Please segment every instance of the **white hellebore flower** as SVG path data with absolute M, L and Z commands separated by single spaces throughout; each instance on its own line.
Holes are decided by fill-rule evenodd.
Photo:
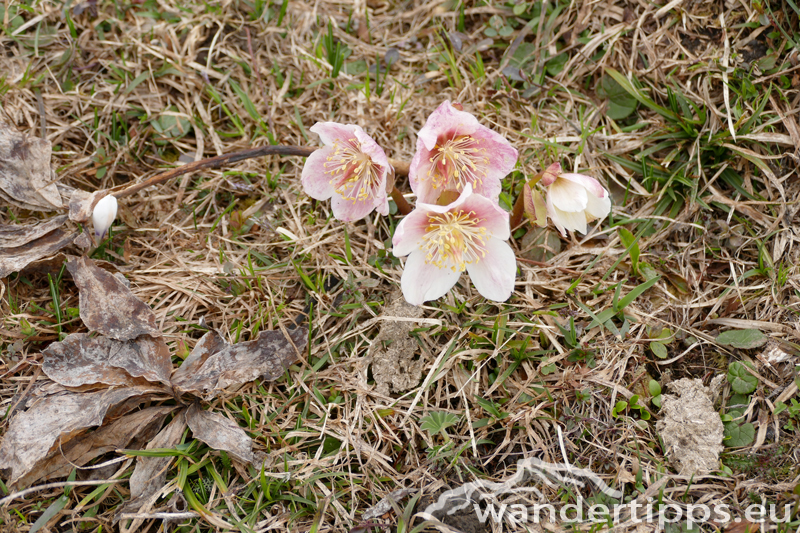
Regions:
M 560 164 L 554 163 L 544 172 L 540 183 L 547 191 L 546 207 L 548 214 L 556 227 L 562 235 L 566 237 L 566 230 L 587 233 L 587 223 L 599 219 L 605 218 L 611 212 L 611 204 L 608 191 L 594 178 L 585 175 L 573 173 L 562 173 Z
M 405 298 L 412 305 L 419 305 L 428 300 L 435 300 L 446 294 L 457 282 L 462 272 L 467 271 L 478 291 L 486 298 L 497 301 L 506 301 L 513 291 L 516 272 L 516 260 L 513 250 L 505 241 L 510 237 L 509 214 L 488 198 L 474 193 L 471 183 L 466 183 L 459 197 L 449 205 L 443 206 L 431 204 L 417 203 L 416 209 L 400 222 L 393 238 L 393 254 L 399 257 L 408 255 L 400 284 Z
M 92 217 L 95 234 L 98 240 L 103 239 L 114 221 L 117 213 L 117 199 L 112 195 L 107 195 L 98 201 L 93 211 Z

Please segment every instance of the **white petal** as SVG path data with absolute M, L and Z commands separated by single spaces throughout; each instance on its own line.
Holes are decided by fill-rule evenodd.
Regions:
M 428 212 L 418 207 L 409 214 L 403 218 L 397 227 L 392 241 L 393 253 L 396 257 L 401 257 L 409 254 L 419 249 L 428 226 Z
M 590 220 L 606 218 L 611 210 L 611 203 L 609 195 L 606 193 L 605 197 L 599 198 L 590 193 L 588 196 L 588 203 L 586 213 L 591 216 L 586 216 Z
M 571 231 L 578 231 L 584 234 L 587 232 L 587 225 L 586 216 L 583 211 L 578 212 L 564 211 L 557 208 L 554 209 L 555 215 L 553 218 L 554 223 L 557 219 L 561 226 Z
M 488 299 L 501 302 L 507 300 L 512 295 L 516 274 L 516 259 L 513 251 L 507 243 L 494 238 L 489 238 L 487 242 L 486 257 L 476 263 L 467 264 L 467 270 L 473 283 L 482 296 Z
M 401 280 L 401 288 L 406 301 L 414 305 L 420 305 L 426 301 L 438 299 L 446 294 L 457 282 L 461 273 L 448 268 L 440 268 L 425 262 L 425 254 L 421 249 L 409 254 Z
M 581 212 L 586 208 L 588 201 L 588 195 L 586 189 L 579 184 L 569 180 L 557 179 L 548 189 L 548 196 L 552 197 L 552 202 L 555 207 L 563 211 Z

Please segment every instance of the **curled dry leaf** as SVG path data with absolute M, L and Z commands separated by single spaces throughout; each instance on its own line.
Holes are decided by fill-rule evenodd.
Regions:
M 262 331 L 257 340 L 232 345 L 228 345 L 216 331 L 211 331 L 204 335 L 193 350 L 173 376 L 172 381 L 175 390 L 197 394 L 207 398 L 214 397 L 218 391 L 232 385 L 252 381 L 260 377 L 268 381 L 277 380 L 297 358 L 297 354 L 306 348 L 308 329 L 300 327 L 289 332 L 289 339 L 280 331 Z
M 13 272 L 18 272 L 34 261 L 51 256 L 72 243 L 78 234 L 78 231 L 68 231 L 64 229 L 58 228 L 49 233 L 23 245 L 11 248 L 0 248 L 0 278 L 6 277 Z
M 159 457 L 151 457 L 139 456 L 136 460 L 136 465 L 130 479 L 131 500 L 126 504 L 120 507 L 115 519 L 115 523 L 122 514 L 133 512 L 147 512 L 155 502 L 159 493 L 165 484 L 167 472 L 170 464 L 174 458 L 173 456 Z M 172 448 L 178 444 L 186 427 L 185 410 L 181 410 L 148 444 L 146 449 L 159 449 Z M 133 523 L 127 530 L 134 530 Z
M 219 414 L 203 410 L 198 403 L 194 403 L 188 410 L 186 414 L 186 421 L 195 438 L 218 450 L 224 450 L 238 460 L 244 463 L 253 463 L 255 459 L 252 449 L 252 440 L 243 429 L 227 418 Z
M 0 224 L 0 248 L 15 248 L 31 242 L 47 234 L 63 225 L 68 219 L 68 215 L 61 215 L 48 219 L 35 222 L 31 224 L 8 225 Z
M 75 222 L 82 223 L 88 222 L 92 215 L 94 207 L 101 198 L 106 195 L 107 191 L 101 190 L 90 193 L 79 189 L 75 189 L 70 196 L 69 205 L 69 219 Z
M 51 167 L 51 145 L 49 141 L 24 134 L 6 124 L 0 124 L 0 196 L 11 203 L 28 210 L 51 211 L 63 207 L 62 199 L 56 184 L 56 176 Z
M 92 432 L 85 433 L 53 451 L 25 476 L 17 482 L 20 487 L 30 486 L 38 481 L 67 476 L 75 466 L 84 466 L 97 457 L 124 448 L 129 448 L 134 441 L 141 443 L 151 440 L 160 428 L 164 417 L 177 408 L 173 406 L 161 406 L 148 408 L 130 413 Z
M 101 425 L 110 408 L 134 398 L 144 402 L 144 395 L 164 390 L 154 386 L 135 386 L 131 387 L 106 389 L 94 392 L 75 392 L 69 391 L 45 397 L 32 405 L 28 410 L 17 414 L 11 421 L 0 446 L 0 469 L 12 469 L 7 484 L 14 484 L 52 451 L 54 446 L 63 445 L 85 428 Z M 126 404 L 126 408 L 133 408 L 131 404 Z
M 134 339 L 145 334 L 160 338 L 161 334 L 157 327 L 155 315 L 147 305 L 134 296 L 124 283 L 108 272 L 95 265 L 90 258 L 80 257 L 67 262 L 67 269 L 71 274 L 79 290 L 79 303 L 81 319 L 90 330 L 97 331 L 111 338 L 123 341 Z
M 168 346 L 162 337 L 153 338 L 146 334 L 129 341 L 119 341 L 100 336 L 93 338 L 84 333 L 76 333 L 68 336 L 64 341 L 53 343 L 42 352 L 44 357 L 42 368 L 45 374 L 53 380 L 65 386 L 74 387 L 94 383 L 103 383 L 109 385 L 127 385 L 135 383 L 132 379 L 142 377 L 149 381 L 168 384 L 172 367 Z

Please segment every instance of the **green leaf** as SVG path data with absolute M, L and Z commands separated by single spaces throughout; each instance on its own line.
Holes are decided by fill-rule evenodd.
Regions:
M 679 122 L 679 118 L 675 113 L 668 109 L 655 103 L 655 102 L 636 87 L 621 73 L 612 68 L 606 68 L 606 74 L 610 76 L 618 85 L 639 102 L 649 108 L 667 118 L 675 122 Z
M 739 425 L 734 422 L 731 422 L 725 425 L 724 436 L 724 441 L 727 446 L 734 447 L 742 447 L 747 446 L 753 442 L 755 435 L 755 430 L 753 424 L 749 423 L 746 423 Z
M 601 80 L 600 86 L 597 92 L 609 99 L 609 107 L 607 113 L 608 117 L 614 120 L 620 120 L 629 116 L 637 107 L 637 100 L 617 82 L 613 77 L 605 75 Z
M 732 389 L 737 393 L 742 394 L 749 394 L 756 390 L 758 382 L 758 379 L 748 371 L 744 364 L 738 362 L 734 362 L 729 365 L 727 377 L 728 380 L 731 384 Z
M 69 499 L 65 494 L 54 501 L 42 514 L 31 527 L 30 533 L 35 533 L 47 524 L 47 522 L 59 513 L 69 502 Z
M 661 394 L 661 388 L 660 384 L 656 381 L 652 379 L 651 379 L 648 384 L 648 388 L 650 393 L 653 397 L 657 396 Z
M 509 65 L 522 69 L 534 56 L 536 51 L 536 47 L 534 43 L 526 42 L 521 42 L 509 60 Z
M 618 232 L 622 243 L 629 252 L 631 259 L 631 264 L 634 272 L 638 274 L 638 263 L 640 254 L 640 250 L 635 238 L 631 232 L 622 227 L 618 227 Z
M 731 396 L 728 402 L 728 407 L 738 406 L 742 406 L 742 405 L 746 406 L 750 403 L 750 399 L 747 395 L 741 394 L 735 394 Z
M 764 345 L 767 341 L 768 337 L 760 331 L 756 329 L 744 329 L 742 330 L 732 330 L 724 332 L 717 336 L 716 341 L 720 344 L 741 349 L 753 349 Z
M 667 348 L 662 342 L 652 341 L 650 344 L 650 348 L 654 355 L 661 359 L 666 359 L 668 356 Z
M 458 423 L 460 419 L 460 417 L 454 414 L 439 411 L 441 412 L 431 412 L 420 420 L 420 428 L 432 434 L 439 433 Z
M 656 277 L 641 284 L 632 290 L 616 304 L 615 308 L 619 312 L 623 310 L 639 296 L 661 279 L 660 277 Z
M 620 415 L 619 414 L 627 409 L 628 405 L 629 404 L 625 401 L 618 401 L 615 406 L 612 410 L 612 417 L 616 418 Z
M 660 274 L 648 262 L 644 261 L 640 261 L 638 265 L 639 273 L 644 279 L 645 281 L 649 281 L 651 279 L 657 278 Z
M 548 74 L 552 76 L 557 76 L 564 68 L 566 64 L 569 57 L 567 53 L 562 53 L 555 56 L 546 63 L 545 67 Z
M 651 403 L 655 406 L 660 409 L 661 407 L 662 399 L 662 395 L 660 394 L 656 396 L 655 396 L 651 399 Z

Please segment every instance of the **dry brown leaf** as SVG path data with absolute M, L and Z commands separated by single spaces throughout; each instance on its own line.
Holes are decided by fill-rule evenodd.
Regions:
M 24 245 L 12 248 L 0 248 L 0 278 L 6 277 L 13 272 L 18 272 L 30 263 L 52 255 L 71 244 L 78 235 L 78 231 L 69 231 L 59 228 Z
M 68 219 L 68 215 L 62 215 L 35 222 L 31 224 L 9 225 L 0 224 L 0 248 L 13 248 L 22 246 L 31 242 L 62 226 Z
M 17 414 L 11 421 L 0 446 L 0 469 L 12 469 L 7 483 L 12 484 L 28 473 L 41 460 L 49 454 L 55 445 L 63 445 L 85 428 L 101 425 L 108 411 L 114 406 L 132 398 L 144 401 L 144 395 L 164 390 L 154 386 L 138 386 L 134 387 L 112 388 L 94 392 L 64 392 L 45 397 L 32 405 L 28 410 Z
M 90 193 L 76 188 L 72 194 L 69 201 L 69 219 L 79 223 L 85 223 L 91 218 L 94 207 L 100 199 L 106 195 L 107 191 L 101 190 Z
M 126 385 L 134 383 L 131 378 L 142 377 L 150 381 L 168 384 L 172 368 L 169 350 L 162 336 L 155 338 L 145 335 L 129 341 L 119 341 L 100 336 L 93 338 L 84 333 L 77 333 L 68 336 L 64 341 L 51 343 L 42 353 L 44 357 L 42 368 L 46 375 L 55 381 L 71 388 L 92 383 L 104 383 L 108 385 Z
M 214 397 L 218 391 L 223 390 L 228 386 L 252 381 L 260 377 L 268 381 L 275 380 L 283 374 L 288 366 L 296 360 L 298 351 L 304 350 L 307 342 L 307 329 L 301 327 L 289 332 L 290 340 L 280 331 L 262 331 L 257 340 L 233 345 L 228 345 L 216 331 L 210 331 L 200 340 L 192 352 L 173 376 L 172 381 L 174 388 L 179 391 L 198 394 L 206 398 Z
M 116 450 L 129 447 L 133 441 L 144 442 L 151 440 L 160 428 L 164 417 L 177 408 L 175 405 L 148 408 L 128 414 L 95 431 L 86 433 L 74 439 L 63 446 L 54 450 L 46 459 L 38 463 L 30 473 L 19 480 L 18 485 L 22 487 L 30 486 L 39 480 L 66 477 L 75 466 L 84 466 L 97 457 Z
M 108 337 L 122 341 L 134 339 L 144 334 L 159 338 L 162 334 L 157 327 L 155 315 L 149 307 L 133 295 L 123 282 L 110 273 L 95 265 L 90 258 L 80 257 L 67 262 L 67 269 L 71 274 L 79 290 L 79 305 L 81 319 L 90 330 L 97 331 Z
M 227 418 L 219 414 L 203 410 L 198 403 L 194 403 L 186 413 L 186 421 L 195 438 L 217 450 L 224 450 L 238 460 L 244 463 L 253 463 L 255 459 L 252 449 L 252 440 L 243 429 Z
M 56 184 L 56 177 L 51 167 L 51 142 L 27 135 L 6 124 L 0 124 L 0 190 L 3 196 L 12 203 L 29 210 L 48 211 L 61 208 L 63 203 Z
M 169 465 L 176 458 L 172 456 L 160 457 L 151 457 L 139 456 L 136 460 L 136 465 L 130 479 L 131 500 L 120 507 L 116 515 L 115 522 L 117 522 L 122 514 L 133 512 L 148 512 L 158 497 L 158 493 L 164 487 Z M 146 449 L 157 449 L 172 448 L 179 443 L 186 427 L 185 410 L 181 410 L 148 444 Z M 127 530 L 134 530 L 136 525 L 132 524 Z

